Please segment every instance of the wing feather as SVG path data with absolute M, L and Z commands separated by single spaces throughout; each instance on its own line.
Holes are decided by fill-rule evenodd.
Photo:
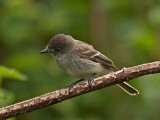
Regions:
M 87 44 L 80 41 L 80 43 L 78 40 L 78 46 L 75 51 L 76 51 L 77 55 L 78 55 L 82 58 L 92 60 L 93 62 L 100 63 L 104 68 L 109 69 L 110 69 L 110 70 L 114 68 L 117 69 L 118 69 L 109 58 L 108 58 L 104 55 L 93 48 L 93 46 Z

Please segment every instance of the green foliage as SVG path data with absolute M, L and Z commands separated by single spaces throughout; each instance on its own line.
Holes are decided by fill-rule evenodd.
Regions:
M 2 83 L 2 81 L 5 77 L 5 79 L 10 79 L 17 80 L 26 81 L 27 79 L 28 78 L 17 70 L 15 69 L 10 69 L 4 66 L 0 66 L 0 83 Z M 13 93 L 9 91 L 4 89 L 5 88 L 0 88 L 0 106 L 3 107 L 1 106 L 6 106 L 10 104 L 14 101 L 15 97 Z
M 8 78 L 18 80 L 26 81 L 27 79 L 27 77 L 19 72 L 18 70 L 14 69 L 10 69 L 6 67 L 2 66 L 0 66 L 0 80 L 2 80 L 2 78 Z
M 0 88 L 0 107 L 3 107 L 8 105 L 12 103 L 13 103 L 13 102 L 15 99 L 15 97 L 13 93 L 2 88 Z
M 62 33 L 71 35 L 75 38 L 91 44 L 110 58 L 120 68 L 126 67 L 149 62 L 159 60 L 160 56 L 160 31 L 159 27 L 160 23 L 160 1 L 158 0 L 105 0 L 91 0 L 89 1 L 83 0 L 78 1 L 68 0 L 5 0 L 0 0 L 0 78 L 1 82 L 0 97 L 0 106 L 6 106 L 12 103 L 18 102 L 58 89 L 62 88 L 77 80 L 77 79 L 68 75 L 58 67 L 56 61 L 49 55 L 40 55 L 39 52 L 44 49 L 51 38 L 58 33 Z M 54 119 L 63 120 L 105 120 L 103 119 L 115 120 L 119 119 L 126 120 L 159 120 L 160 118 L 159 104 L 160 98 L 158 93 L 160 84 L 159 75 L 150 75 L 152 76 L 142 77 L 137 79 L 130 83 L 140 91 L 140 95 L 133 97 L 129 96 L 114 86 L 72 99 L 56 105 L 17 117 L 18 119 L 27 120 L 33 119 L 34 120 Z M 26 74 L 29 79 L 25 82 L 20 82 L 26 80 Z M 25 75 L 17 71 L 16 69 L 23 72 Z M 3 67 L 8 66 L 9 68 Z
M 159 26 L 160 24 L 160 14 L 159 16 L 160 10 L 160 5 L 153 7 L 149 14 L 149 19 L 151 23 L 152 24 L 156 26 Z

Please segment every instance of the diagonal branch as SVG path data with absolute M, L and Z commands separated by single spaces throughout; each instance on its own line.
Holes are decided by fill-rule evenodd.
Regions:
M 88 82 L 84 82 L 80 84 L 74 86 L 73 89 L 71 89 L 69 93 L 67 88 L 62 89 L 39 96 L 28 100 L 11 105 L 6 107 L 0 108 L 0 120 L 6 119 L 9 118 L 23 114 L 29 112 L 42 108 L 46 107 L 50 105 L 56 104 L 63 101 L 73 97 L 77 96 L 90 92 L 100 89 L 126 81 L 145 75 L 150 74 L 160 73 L 160 61 L 156 61 L 156 62 L 144 64 L 128 68 L 125 68 L 119 71 L 111 73 L 95 79 L 92 82 L 92 86 L 89 90 L 88 86 Z

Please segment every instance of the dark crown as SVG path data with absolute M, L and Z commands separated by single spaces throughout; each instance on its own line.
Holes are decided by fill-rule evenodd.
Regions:
M 54 36 L 50 41 L 48 45 L 48 48 L 51 49 L 62 48 L 67 46 L 68 43 L 69 45 L 71 40 L 72 42 L 73 38 L 71 36 L 62 34 L 58 34 Z

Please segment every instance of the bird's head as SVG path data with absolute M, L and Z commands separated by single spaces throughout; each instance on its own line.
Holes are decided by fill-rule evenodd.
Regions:
M 63 54 L 65 53 L 73 47 L 73 42 L 74 44 L 73 40 L 74 41 L 72 37 L 68 35 L 60 34 L 58 34 L 54 36 L 50 41 L 46 48 L 40 52 L 41 54 L 46 53 L 50 53 L 54 56 L 58 56 Z

